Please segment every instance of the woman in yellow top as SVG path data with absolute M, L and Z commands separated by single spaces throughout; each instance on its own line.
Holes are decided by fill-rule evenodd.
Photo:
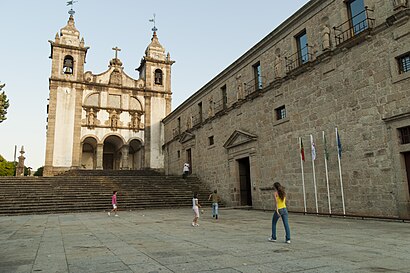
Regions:
M 275 201 L 276 205 L 276 209 L 273 215 L 272 220 L 272 234 L 270 238 L 268 240 L 272 242 L 275 242 L 277 238 L 276 237 L 276 225 L 280 217 L 281 218 L 284 225 L 286 236 L 285 241 L 286 239 L 286 243 L 290 244 L 290 230 L 288 220 L 288 212 L 286 206 L 286 194 L 285 189 L 279 182 L 275 182 L 274 185 L 275 192 L 274 193 Z

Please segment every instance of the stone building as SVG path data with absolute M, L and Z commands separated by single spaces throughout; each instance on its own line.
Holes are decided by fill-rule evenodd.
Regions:
M 84 72 L 84 66 L 88 49 L 75 26 L 72 13 L 67 24 L 55 37 L 55 41 L 50 41 L 52 65 L 49 86 L 50 91 L 49 95 L 46 155 L 44 175 L 53 175 L 59 172 L 74 168 L 97 169 L 138 169 L 149 168 L 162 170 L 164 161 L 162 152 L 163 132 L 161 121 L 171 110 L 171 68 L 173 61 L 159 42 L 155 30 L 138 69 L 140 75 L 138 79 L 134 79 L 125 73 L 117 53 L 121 50 L 115 46 L 115 56 L 109 63 L 108 70 L 99 74 L 94 74 L 90 71 Z
M 410 217 L 410 11 L 408 1 L 342 0 L 311 0 L 305 5 L 180 105 L 163 120 L 165 131 L 164 157 L 166 174 L 181 174 L 183 163 L 188 160 L 192 168 L 192 173 L 198 176 L 213 189 L 218 189 L 227 205 L 247 205 L 259 209 L 273 209 L 272 184 L 276 181 L 283 182 L 288 194 L 288 206 L 291 211 L 348 214 L 390 217 Z M 315 146 L 315 159 L 313 161 L 311 139 Z M 302 160 L 301 143 L 306 160 Z M 336 127 L 340 136 L 337 143 Z M 339 146 L 341 156 L 339 169 Z

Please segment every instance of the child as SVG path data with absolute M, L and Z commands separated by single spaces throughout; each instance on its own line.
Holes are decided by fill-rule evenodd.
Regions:
M 115 212 L 115 216 L 119 216 L 117 214 L 117 208 L 118 210 L 117 203 L 117 191 L 113 191 L 112 200 L 112 204 L 113 208 L 109 213 L 108 211 L 108 216 L 110 216 L 112 212 Z
M 196 193 L 194 193 L 194 196 L 192 200 L 194 214 L 194 218 L 192 224 L 193 227 L 195 227 L 199 226 L 198 222 L 199 214 L 199 208 L 201 207 L 199 203 L 198 202 L 198 194 Z
M 216 219 L 218 219 L 218 203 L 220 200 L 220 198 L 218 194 L 217 195 L 217 190 L 213 190 L 215 191 L 209 195 L 208 201 L 212 199 L 212 217 Z
M 288 212 L 286 206 L 286 194 L 285 189 L 279 182 L 275 182 L 274 185 L 275 192 L 274 193 L 275 201 L 276 205 L 276 209 L 273 215 L 272 222 L 272 232 L 271 236 L 268 240 L 272 242 L 276 242 L 276 225 L 280 217 L 282 220 L 285 230 L 286 236 L 285 241 L 286 239 L 286 243 L 290 244 L 290 230 L 288 222 Z

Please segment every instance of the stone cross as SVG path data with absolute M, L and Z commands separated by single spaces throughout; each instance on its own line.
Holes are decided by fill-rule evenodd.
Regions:
M 116 46 L 117 47 L 111 49 L 115 51 L 115 58 L 116 60 L 118 55 L 118 51 L 121 51 L 122 50 Z

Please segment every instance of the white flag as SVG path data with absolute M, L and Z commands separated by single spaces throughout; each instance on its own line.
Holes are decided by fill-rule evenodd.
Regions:
M 314 161 L 316 158 L 316 151 L 315 144 L 313 140 L 313 136 L 311 134 L 311 146 L 312 160 Z

